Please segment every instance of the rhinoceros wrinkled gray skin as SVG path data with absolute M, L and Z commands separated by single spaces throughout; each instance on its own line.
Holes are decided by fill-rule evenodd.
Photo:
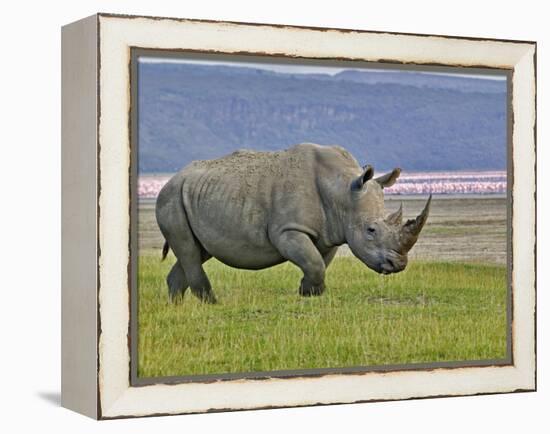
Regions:
M 325 271 L 341 245 L 347 243 L 354 255 L 376 272 L 386 274 L 398 272 L 407 266 L 407 253 L 415 243 L 428 217 L 431 195 L 421 215 L 402 224 L 402 208 L 385 217 L 383 189 L 394 184 L 400 173 L 400 168 L 375 179 L 372 166 L 361 167 L 352 155 L 342 147 L 303 143 L 283 151 L 267 152 L 240 150 L 219 159 L 193 162 L 171 178 L 161 191 L 156 202 L 156 216 L 159 227 L 166 241 L 163 251 L 163 260 L 171 247 L 177 259 L 167 277 L 170 298 L 175 301 L 188 287 L 203 301 L 215 304 L 216 300 L 202 264 L 213 256 L 229 266 L 245 269 L 263 269 L 289 260 L 303 271 L 299 293 L 304 296 L 323 294 Z

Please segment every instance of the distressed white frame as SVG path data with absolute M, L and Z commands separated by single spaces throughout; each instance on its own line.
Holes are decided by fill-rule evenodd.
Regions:
M 199 412 L 226 409 L 244 409 L 413 398 L 446 395 L 464 395 L 534 390 L 536 386 L 535 317 L 535 44 L 531 42 L 481 40 L 447 37 L 317 29 L 278 26 L 104 15 L 97 15 L 99 44 L 99 161 L 99 204 L 98 311 L 100 323 L 98 354 L 98 408 L 96 417 L 106 418 Z M 324 375 L 317 377 L 261 380 L 241 379 L 204 383 L 161 384 L 130 387 L 130 355 L 127 338 L 130 317 L 128 281 L 129 245 L 129 165 L 130 47 L 233 53 L 260 53 L 319 59 L 343 58 L 367 61 L 394 61 L 403 63 L 502 68 L 513 69 L 513 179 L 522 181 L 513 183 L 513 270 L 512 274 L 513 292 L 513 365 L 503 366 L 472 367 Z

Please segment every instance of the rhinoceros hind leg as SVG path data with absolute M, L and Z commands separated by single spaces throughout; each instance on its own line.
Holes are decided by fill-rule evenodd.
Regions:
M 156 216 L 161 232 L 178 260 L 168 275 L 167 280 L 170 295 L 183 293 L 188 285 L 197 297 L 204 302 L 215 303 L 216 299 L 212 291 L 210 283 L 202 267 L 203 263 L 211 257 L 200 244 L 193 234 L 188 222 L 181 198 L 178 196 L 182 186 L 168 185 L 168 188 L 162 190 L 157 200 Z
M 168 287 L 170 301 L 175 302 L 181 301 L 185 292 L 189 286 L 183 269 L 178 260 L 173 266 L 166 279 Z
M 212 290 L 211 285 L 208 278 L 201 265 L 200 264 L 196 267 L 192 267 L 192 269 L 186 268 L 188 278 L 192 293 L 198 298 L 205 303 L 214 304 L 218 302 Z
M 208 303 L 213 304 L 217 302 L 213 292 L 208 278 L 202 266 L 202 264 L 212 257 L 203 250 L 197 242 L 192 243 L 182 243 L 178 245 L 173 249 L 178 261 L 176 264 L 181 264 L 183 275 L 185 282 L 191 289 L 192 293 L 202 301 Z M 181 288 L 181 279 L 175 283 L 179 283 Z M 179 279 L 182 276 L 176 273 L 176 275 Z M 182 294 L 185 290 L 185 289 L 182 290 Z M 170 282 L 168 284 L 170 288 Z

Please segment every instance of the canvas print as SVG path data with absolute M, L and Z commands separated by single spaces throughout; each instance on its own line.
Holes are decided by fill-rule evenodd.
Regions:
M 268 58 L 150 53 L 136 57 L 133 81 L 135 197 L 137 211 L 134 216 L 135 258 L 133 362 L 138 380 L 148 380 L 300 375 L 368 370 L 505 364 L 510 362 L 509 211 L 507 163 L 509 151 L 509 79 L 504 72 L 447 68 L 434 70 L 342 62 L 313 62 Z

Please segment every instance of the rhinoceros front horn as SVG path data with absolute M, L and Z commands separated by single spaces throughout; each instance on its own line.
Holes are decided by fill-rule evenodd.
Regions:
M 406 222 L 403 226 L 401 230 L 401 238 L 402 248 L 406 251 L 410 250 L 413 246 L 417 240 L 420 233 L 424 225 L 427 220 L 429 213 L 432 195 L 430 195 L 423 210 L 415 219 L 411 219 Z

